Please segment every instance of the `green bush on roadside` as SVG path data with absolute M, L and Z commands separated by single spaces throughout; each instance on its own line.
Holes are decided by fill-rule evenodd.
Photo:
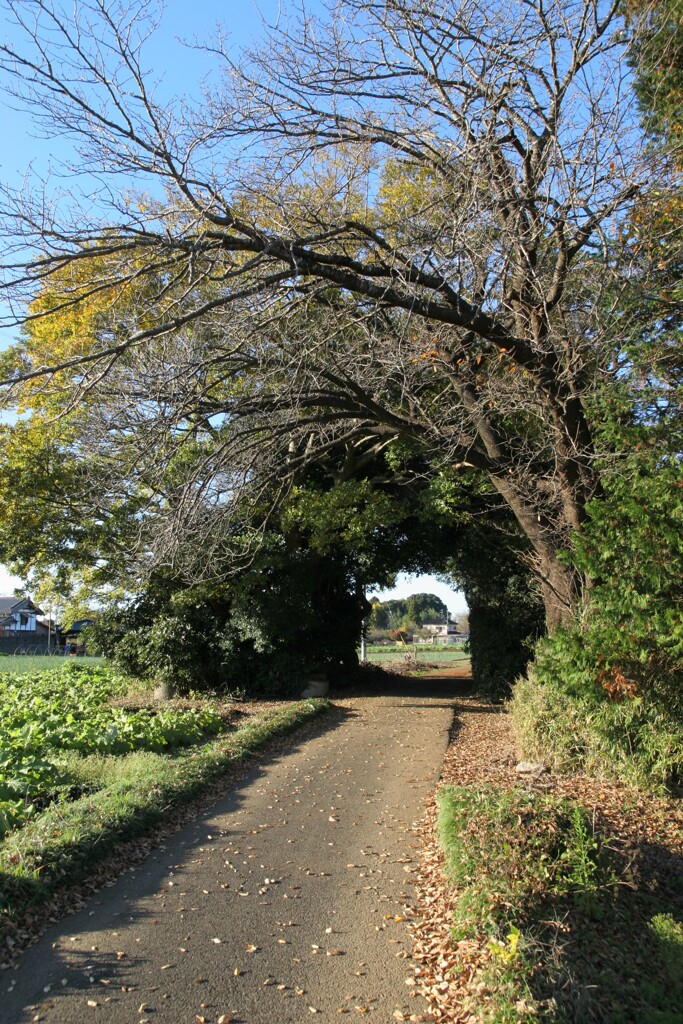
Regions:
M 681 498 L 681 428 L 662 435 L 641 423 L 632 424 L 623 437 L 620 417 L 615 420 L 622 455 L 605 476 L 605 496 L 588 504 L 590 519 L 574 537 L 571 558 L 578 570 L 593 582 L 585 604 L 570 623 L 538 642 L 534 663 L 526 680 L 516 683 L 511 706 L 516 733 L 525 753 L 547 760 L 560 770 L 572 768 L 596 775 L 621 779 L 647 789 L 674 789 L 683 777 L 683 505 Z
M 509 707 L 516 739 L 525 756 L 543 760 L 560 772 L 581 771 L 589 775 L 621 780 L 647 790 L 662 791 L 676 787 L 683 775 L 683 718 L 678 701 L 663 698 L 654 687 L 641 694 L 611 697 L 594 682 L 594 667 L 577 653 L 578 640 L 563 632 L 541 641 L 535 663 L 524 678 L 517 681 Z

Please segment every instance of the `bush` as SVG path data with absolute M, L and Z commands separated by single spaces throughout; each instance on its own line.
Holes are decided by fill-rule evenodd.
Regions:
M 675 787 L 683 775 L 683 510 L 680 455 L 683 432 L 636 425 L 618 435 L 624 453 L 605 478 L 605 496 L 588 504 L 590 520 L 576 537 L 572 557 L 577 568 L 594 583 L 573 622 L 538 643 L 535 662 L 527 680 L 518 684 L 511 705 L 519 740 L 527 753 L 549 759 L 557 768 L 577 768 L 593 774 L 620 778 L 647 788 Z
M 526 677 L 517 681 L 510 707 L 514 730 L 520 747 L 527 756 L 545 760 L 558 772 L 578 770 L 590 775 L 618 779 L 646 789 L 662 790 L 677 787 L 683 774 L 683 723 L 676 709 L 653 694 L 611 700 L 596 684 L 594 665 L 584 665 L 582 670 L 562 651 L 567 634 L 556 634 L 541 642 L 536 662 Z
M 357 667 L 356 648 L 366 607 L 358 592 L 353 572 L 342 558 L 322 557 L 310 551 L 287 552 L 280 541 L 271 540 L 271 548 L 264 548 L 250 568 L 224 582 L 188 587 L 172 576 L 156 575 L 125 605 L 114 606 L 99 616 L 88 634 L 89 647 L 108 656 L 123 671 L 138 678 L 171 685 L 180 695 L 192 691 L 239 692 L 257 696 L 291 697 L 300 692 L 312 672 L 326 672 L 332 682 Z

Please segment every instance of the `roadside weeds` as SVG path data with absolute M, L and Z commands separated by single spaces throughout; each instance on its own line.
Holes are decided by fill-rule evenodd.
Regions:
M 422 832 L 423 858 L 416 897 L 423 916 L 414 927 L 417 966 L 414 980 L 439 1024 L 530 1022 L 538 1020 L 640 1022 L 644 1024 L 681 1024 L 683 1013 L 683 904 L 680 800 L 646 795 L 627 786 L 578 776 L 560 778 L 543 771 L 525 779 L 514 771 L 518 759 L 505 709 L 474 698 L 459 701 L 438 797 L 430 799 Z

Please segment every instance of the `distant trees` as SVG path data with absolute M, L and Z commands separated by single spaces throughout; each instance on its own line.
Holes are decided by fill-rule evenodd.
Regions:
M 418 593 L 403 599 L 392 599 L 382 602 L 378 600 L 372 603 L 372 610 L 368 618 L 368 628 L 373 629 L 387 630 L 405 628 L 407 623 L 412 623 L 421 628 L 428 621 L 438 621 L 445 622 L 448 614 L 446 605 L 437 595 L 426 593 Z

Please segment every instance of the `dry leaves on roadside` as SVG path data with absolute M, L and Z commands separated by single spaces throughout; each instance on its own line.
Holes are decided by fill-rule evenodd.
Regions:
M 682 853 L 683 819 L 679 801 L 642 794 L 623 784 L 576 775 L 561 777 L 548 773 L 524 781 L 514 770 L 519 758 L 516 750 L 508 716 L 504 708 L 473 699 L 461 699 L 456 708 L 450 746 L 443 764 L 440 784 L 477 787 L 496 786 L 517 789 L 522 785 L 578 800 L 593 814 L 598 829 L 616 848 L 633 851 L 635 874 L 638 858 L 665 856 L 667 850 Z M 443 872 L 443 859 L 436 836 L 436 803 L 434 794 L 428 798 L 425 819 L 417 831 L 422 845 L 420 870 L 416 874 L 416 896 L 421 918 L 411 924 L 415 942 L 413 956 L 419 965 L 409 980 L 426 999 L 436 1024 L 476 1024 L 477 1018 L 463 1008 L 477 983 L 479 969 L 491 956 L 486 942 L 454 942 L 451 936 L 452 913 L 456 894 L 446 883 Z

